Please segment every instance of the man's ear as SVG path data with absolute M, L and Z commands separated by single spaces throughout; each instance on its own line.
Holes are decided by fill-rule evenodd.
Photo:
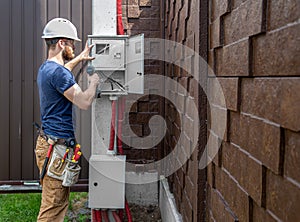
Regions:
M 57 44 L 60 48 L 64 48 L 65 44 L 63 40 L 61 38 L 57 43 Z

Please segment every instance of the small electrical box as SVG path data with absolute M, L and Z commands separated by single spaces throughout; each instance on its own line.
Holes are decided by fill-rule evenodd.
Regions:
M 144 94 L 144 34 L 134 36 L 121 35 L 113 36 L 105 36 L 89 35 L 89 44 L 93 44 L 94 46 L 91 51 L 91 56 L 96 58 L 90 62 L 90 64 L 98 74 L 100 78 L 100 83 L 97 90 L 103 95 L 126 95 L 130 93 L 139 94 Z
M 108 208 L 119 209 L 124 208 L 125 198 L 125 166 L 126 156 L 118 155 L 119 156 L 107 155 L 92 155 L 89 162 L 89 208 Z

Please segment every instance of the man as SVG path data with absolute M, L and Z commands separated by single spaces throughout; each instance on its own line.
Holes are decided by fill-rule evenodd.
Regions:
M 88 76 L 89 84 L 88 88 L 83 92 L 76 82 L 71 70 L 80 62 L 95 59 L 89 56 L 92 47 L 86 44 L 85 48 L 75 59 L 74 50 L 74 41 L 82 41 L 78 38 L 76 28 L 69 20 L 61 18 L 55 18 L 47 23 L 44 29 L 42 38 L 45 39 L 48 49 L 48 58 L 39 68 L 37 81 L 39 90 L 42 131 L 37 140 L 36 149 L 36 155 L 37 165 L 41 173 L 46 158 L 49 147 L 49 138 L 55 138 L 55 141 L 63 142 L 75 137 L 74 133 L 72 111 L 73 103 L 82 109 L 88 109 L 94 98 L 96 89 L 99 82 L 99 78 L 97 74 L 93 74 L 92 76 Z M 68 207 L 69 191 L 69 187 L 62 186 L 62 181 L 49 177 L 46 173 L 42 179 L 42 197 L 38 221 L 63 221 Z M 65 64 L 65 60 L 70 62 Z

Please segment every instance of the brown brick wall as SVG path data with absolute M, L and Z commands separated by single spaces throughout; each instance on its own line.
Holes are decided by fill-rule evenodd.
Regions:
M 122 0 L 122 15 L 125 34 L 132 36 L 143 32 L 145 38 L 161 38 L 160 4 L 160 0 Z M 139 98 L 137 96 L 131 95 L 127 96 L 126 100 L 126 110 L 129 110 L 129 119 L 124 121 L 123 130 L 123 136 L 125 141 L 131 141 L 137 139 L 128 134 L 129 127 L 135 133 L 137 137 L 143 137 L 147 136 L 151 133 L 149 129 L 149 119 L 155 115 L 160 115 L 163 110 L 162 102 L 161 98 L 151 94 L 155 89 L 156 82 L 145 82 L 145 95 Z M 143 146 L 140 143 L 140 147 L 133 147 L 128 144 L 124 144 L 124 152 L 127 157 L 127 161 L 138 164 L 139 169 L 147 169 L 140 165 L 141 164 L 150 163 L 159 159 L 161 151 L 161 144 L 154 144 L 153 148 L 149 149 L 138 149 Z M 147 59 L 144 63 L 145 75 L 152 74 L 161 74 L 161 65 L 159 61 L 151 60 Z M 145 57 L 148 57 L 151 53 L 155 53 L 155 51 L 145 45 Z
M 162 74 L 172 79 L 185 88 L 188 93 L 183 93 L 176 87 L 170 89 L 165 93 L 176 101 L 176 105 L 169 101 L 149 95 L 143 97 L 131 107 L 130 118 L 131 129 L 139 136 L 149 135 L 148 119 L 154 114 L 165 114 L 167 130 L 164 142 L 149 150 L 140 150 L 127 147 L 125 151 L 130 159 L 137 162 L 152 161 L 168 155 L 178 143 L 182 147 L 174 156 L 175 160 L 166 166 L 170 168 L 180 165 L 179 169 L 168 177 L 170 186 L 175 198 L 177 207 L 184 221 L 226 221 L 300 221 L 298 210 L 300 206 L 300 151 L 300 124 L 299 120 L 300 106 L 300 64 L 299 31 L 300 3 L 296 0 L 287 1 L 269 0 L 192 0 L 188 1 L 174 0 L 159 1 L 155 0 L 123 0 L 123 20 L 127 34 L 145 33 L 145 37 L 160 37 L 180 43 L 192 49 L 206 59 L 212 70 L 208 72 L 208 78 L 200 78 L 201 83 L 206 82 L 208 94 L 212 95 L 207 112 L 208 127 L 207 134 L 201 134 L 199 146 L 192 151 L 190 134 L 194 129 L 194 114 L 189 108 L 194 101 L 199 108 L 199 117 L 206 111 L 205 101 L 198 83 L 191 74 L 198 71 L 194 67 L 196 54 L 176 48 L 167 54 L 178 64 L 185 64 L 186 70 L 174 64 L 166 63 L 163 68 L 158 61 L 145 61 L 146 74 Z M 219 152 L 213 157 L 211 151 L 207 154 L 213 159 L 204 172 L 197 168 L 202 150 L 200 144 L 208 138 L 212 138 L 208 147 L 220 147 Z M 212 121 L 220 122 L 226 118 L 225 132 L 218 126 L 210 129 Z M 157 83 L 149 81 L 146 85 L 146 92 L 151 92 L 150 88 Z M 154 44 L 146 49 L 146 53 L 151 53 L 156 48 Z M 209 10 L 201 11 L 201 5 L 209 4 Z M 207 32 L 203 31 L 207 19 L 209 19 Z M 202 42 L 208 34 L 208 47 Z M 187 126 L 187 131 L 182 132 L 182 126 Z M 220 83 L 222 91 L 215 87 Z M 225 103 L 219 96 L 224 94 Z M 203 181 L 208 183 L 205 190 Z M 187 161 L 183 159 L 191 154 Z M 207 50 L 208 57 L 203 56 Z M 161 18 L 164 22 L 161 28 Z M 205 129 L 205 123 L 200 126 Z M 205 20 L 204 13 L 208 13 Z
M 215 88 L 217 80 L 222 87 L 225 99 L 226 105 L 215 95 L 211 100 L 211 112 L 222 113 L 227 113 L 227 120 L 225 137 L 221 137 L 218 128 L 209 130 L 214 137 L 213 143 L 216 147 L 222 139 L 221 148 L 207 169 L 207 221 L 300 221 L 300 215 L 298 211 L 300 207 L 300 124 L 299 120 L 300 106 L 300 41 L 299 37 L 300 29 L 300 2 L 296 0 L 287 1 L 269 0 L 211 0 L 210 4 L 209 39 L 209 56 L 208 60 L 217 77 L 210 73 L 208 82 L 209 92 L 216 95 L 220 95 L 220 90 Z
M 205 183 L 206 179 L 204 171 L 199 171 L 198 168 L 201 146 L 200 144 L 194 151 L 192 145 L 192 140 L 188 135 L 192 135 L 195 129 L 195 115 L 199 115 L 200 119 L 204 117 L 199 113 L 195 113 L 190 107 L 195 103 L 197 107 L 201 103 L 205 104 L 205 98 L 201 99 L 199 84 L 193 75 L 201 76 L 200 75 L 194 65 L 198 62 L 196 54 L 200 52 L 201 48 L 199 47 L 200 41 L 199 23 L 200 17 L 200 1 L 196 0 L 187 1 L 175 0 L 166 0 L 164 7 L 164 27 L 165 39 L 182 44 L 182 46 L 177 46 L 168 52 L 166 56 L 173 59 L 174 64 L 166 63 L 164 71 L 166 77 L 170 78 L 187 91 L 183 92 L 176 87 L 167 89 L 166 94 L 171 98 L 175 98 L 176 106 L 167 100 L 165 104 L 165 113 L 168 127 L 164 147 L 164 155 L 168 154 L 173 150 L 176 145 L 181 147 L 175 158 L 174 162 L 170 162 L 169 165 L 174 166 L 176 161 L 181 167 L 173 174 L 168 177 L 170 186 L 175 198 L 177 207 L 182 216 L 183 221 L 189 222 L 204 221 L 205 217 L 204 205 L 205 199 Z M 188 47 L 194 51 L 182 50 L 183 47 Z M 181 157 L 188 156 L 187 162 Z M 205 132 L 202 139 L 205 141 Z M 181 68 L 175 64 L 181 64 Z M 208 46 L 205 42 L 203 47 Z M 179 142 L 180 134 L 182 138 Z M 182 131 L 183 127 L 187 130 Z

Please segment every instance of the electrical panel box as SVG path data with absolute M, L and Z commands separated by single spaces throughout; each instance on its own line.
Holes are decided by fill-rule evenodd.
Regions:
M 120 35 L 112 36 L 103 36 L 89 35 L 89 44 L 93 44 L 94 46 L 91 51 L 91 56 L 96 58 L 90 62 L 90 66 L 92 66 L 98 74 L 100 78 L 100 83 L 98 89 L 101 93 L 101 95 L 126 95 L 130 93 L 139 94 L 144 94 L 144 34 L 133 36 Z
M 109 155 L 92 155 L 89 162 L 89 207 L 94 209 L 98 208 L 113 209 L 119 209 L 124 208 L 125 198 L 125 166 L 126 156 L 118 155 L 119 156 Z

